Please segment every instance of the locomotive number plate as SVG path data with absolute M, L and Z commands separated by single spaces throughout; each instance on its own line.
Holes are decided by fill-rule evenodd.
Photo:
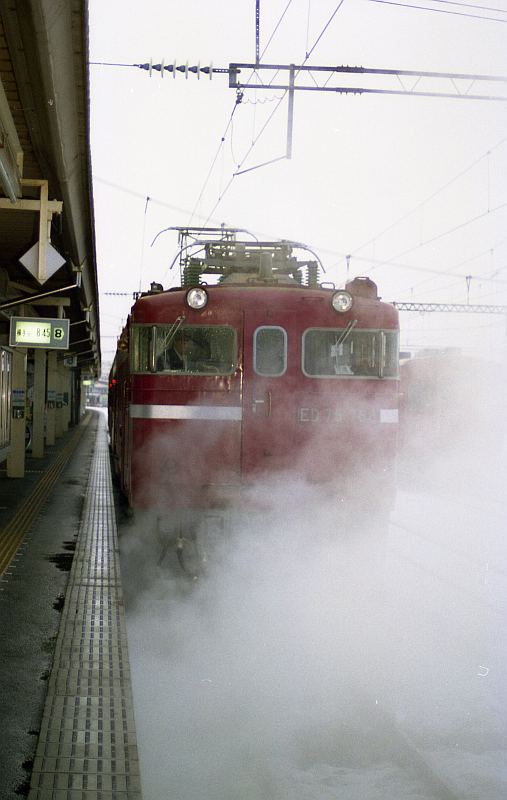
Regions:
M 298 422 L 314 424 L 322 423 L 337 424 L 353 421 L 375 423 L 379 422 L 384 423 L 398 423 L 398 409 L 392 409 L 365 408 L 353 409 L 328 408 L 302 407 L 297 410 L 297 416 Z

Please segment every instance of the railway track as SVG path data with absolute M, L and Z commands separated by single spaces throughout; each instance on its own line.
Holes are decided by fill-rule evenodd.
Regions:
M 494 551 L 489 555 L 457 545 L 453 539 L 445 536 L 443 540 L 404 521 L 393 519 L 390 524 L 392 532 L 401 532 L 401 537 L 394 540 L 390 550 L 390 558 L 394 557 L 407 565 L 418 574 L 425 573 L 427 577 L 444 587 L 447 593 L 453 593 L 460 605 L 467 609 L 469 613 L 481 606 L 498 615 L 505 615 L 506 608 L 501 587 L 505 585 L 507 569 L 495 562 Z M 420 551 L 417 556 L 414 552 L 413 541 L 418 541 Z
M 448 776 L 443 773 L 441 766 L 436 763 L 436 759 L 418 745 L 397 723 L 395 717 L 374 700 L 364 695 L 357 704 L 361 709 L 359 716 L 359 737 L 363 729 L 365 755 L 372 746 L 372 761 L 390 763 L 394 767 L 393 777 L 395 781 L 398 774 L 400 784 L 407 785 L 412 784 L 414 796 L 426 800 L 464 800 L 463 787 L 459 786 Z M 366 713 L 367 706 L 372 712 Z
M 461 508 L 465 508 L 482 513 L 486 511 L 490 514 L 505 516 L 507 512 L 507 505 L 501 483 L 499 481 L 498 492 L 493 494 L 486 494 L 475 485 L 472 492 L 466 489 L 459 493 L 454 487 L 459 481 L 459 475 L 450 472 L 444 486 L 433 478 L 426 475 L 422 476 L 409 472 L 398 466 L 398 492 L 413 492 L 417 494 L 427 494 Z M 495 480 L 499 475 L 495 474 Z

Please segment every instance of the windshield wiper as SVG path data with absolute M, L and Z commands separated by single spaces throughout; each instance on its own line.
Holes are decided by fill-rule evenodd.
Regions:
M 157 346 L 157 331 L 158 329 L 156 325 L 152 326 L 152 330 L 150 342 L 150 371 L 153 373 L 157 372 L 157 359 L 161 353 L 167 350 L 174 340 L 176 334 L 183 324 L 186 315 L 180 315 L 172 324 L 161 345 L 160 350 Z
M 344 343 L 350 334 L 357 324 L 357 319 L 356 319 L 349 322 L 341 335 L 337 340 L 335 344 L 340 345 Z
M 172 343 L 179 329 L 181 328 L 186 317 L 183 313 L 174 322 L 166 335 L 163 344 L 164 349 L 167 349 Z

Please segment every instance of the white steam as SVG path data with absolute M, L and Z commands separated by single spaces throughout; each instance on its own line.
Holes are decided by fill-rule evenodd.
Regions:
M 287 474 L 268 489 L 258 488 L 259 513 L 238 514 L 225 546 L 209 566 L 208 574 L 194 581 L 179 578 L 169 566 L 147 523 L 123 528 L 122 569 L 127 602 L 130 653 L 145 800 L 279 800 L 432 798 L 416 772 L 406 772 L 389 754 L 378 717 L 386 710 L 427 755 L 439 773 L 458 785 L 462 797 L 500 800 L 506 790 L 505 723 L 506 688 L 505 579 L 507 568 L 504 541 L 507 513 L 500 487 L 505 476 L 501 443 L 489 461 L 484 435 L 476 437 L 477 426 L 427 461 L 414 451 L 414 441 L 405 444 L 412 461 L 401 459 L 399 496 L 388 534 L 381 526 L 344 523 L 339 516 L 333 485 L 311 486 Z M 496 416 L 498 437 L 504 420 Z

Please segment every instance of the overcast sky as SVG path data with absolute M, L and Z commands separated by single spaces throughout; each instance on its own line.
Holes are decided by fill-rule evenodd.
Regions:
M 133 292 L 155 280 L 167 286 L 178 284 L 178 273 L 168 269 L 178 249 L 174 231 L 155 236 L 168 226 L 205 224 L 244 227 L 262 237 L 302 240 L 318 252 L 327 270 L 326 279 L 342 286 L 346 276 L 345 254 L 351 254 L 350 275 L 372 275 L 384 299 L 507 304 L 507 103 L 381 95 L 341 95 L 333 93 L 295 93 L 293 157 L 230 179 L 234 172 L 285 154 L 287 99 L 282 101 L 258 141 L 258 135 L 283 92 L 247 89 L 227 129 L 236 98 L 226 75 L 163 78 L 132 67 L 91 66 L 92 147 L 103 366 L 107 372 L 118 335 L 131 305 L 131 298 L 104 294 L 112 291 Z M 352 65 L 376 68 L 507 75 L 507 1 L 494 0 L 495 12 L 479 8 L 484 1 L 451 3 L 435 0 L 414 3 L 434 10 L 422 10 L 366 0 L 344 0 L 307 62 L 314 65 Z M 255 61 L 255 0 L 143 0 L 90 0 L 90 61 L 126 64 L 162 61 L 227 67 L 230 61 Z M 285 14 L 261 62 L 301 64 L 339 3 L 334 0 L 261 0 L 260 48 L 262 52 L 285 9 Z M 469 351 L 493 359 L 506 350 L 504 317 L 402 313 L 402 347 L 415 350 L 425 347 L 464 345 Z M 507 94 L 506 84 L 487 85 L 488 93 Z M 457 83 L 460 92 L 483 90 L 479 84 Z M 416 89 L 453 90 L 449 83 L 430 87 L 427 82 Z M 397 78 L 382 83 L 384 87 L 401 88 Z M 374 86 L 372 79 L 362 75 L 359 85 Z

